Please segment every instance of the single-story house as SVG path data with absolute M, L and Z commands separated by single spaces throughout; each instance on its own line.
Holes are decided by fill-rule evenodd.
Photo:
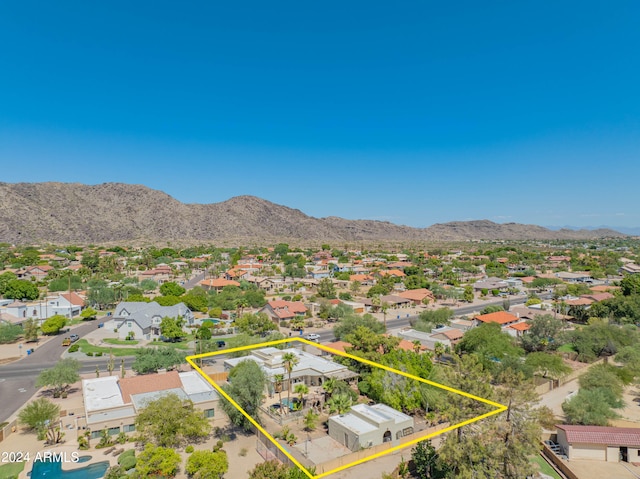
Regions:
M 383 404 L 368 405 L 364 404 L 358 404 L 351 407 L 350 411 L 344 414 L 328 417 L 328 428 L 329 436 L 353 451 L 375 446 L 388 442 L 398 444 L 399 439 L 414 432 L 414 421 L 412 417 Z
M 201 409 L 206 417 L 213 418 L 218 404 L 219 396 L 213 387 L 196 371 L 184 372 L 171 371 L 160 373 L 121 378 L 116 375 L 82 380 L 82 386 L 85 415 L 84 424 L 91 432 L 91 438 L 99 438 L 106 429 L 109 435 L 116 435 L 122 432 L 127 433 L 135 431 L 135 420 L 137 413 L 150 402 L 170 393 L 178 395 L 182 399 L 190 399 L 196 408 Z
M 640 462 L 640 428 L 629 428 L 598 426 L 566 425 L 557 425 L 557 442 L 569 460 L 590 459 L 611 462 Z
M 505 291 L 510 287 L 508 283 L 503 279 L 495 277 L 490 277 L 478 281 L 474 283 L 473 288 L 476 291 L 480 291 L 485 290 L 490 291 L 494 290 Z
M 241 362 L 247 360 L 251 360 L 257 363 L 264 372 L 268 380 L 267 386 L 269 395 L 273 394 L 275 390 L 275 375 L 284 375 L 282 383 L 282 391 L 289 390 L 288 376 L 282 358 L 285 353 L 292 353 L 298 358 L 298 363 L 293 366 L 291 377 L 292 389 L 299 383 L 303 383 L 309 386 L 321 386 L 326 379 L 333 378 L 347 380 L 357 377 L 357 373 L 350 370 L 345 366 L 337 363 L 325 357 L 318 356 L 295 348 L 281 350 L 274 347 L 268 347 L 250 351 L 250 355 L 244 357 L 225 359 L 224 364 L 225 371 L 229 371 Z
M 410 300 L 413 304 L 418 305 L 424 304 L 425 297 L 430 302 L 435 302 L 435 297 L 431 291 L 425 288 L 407 290 L 397 294 L 397 296 Z
M 240 283 L 236 281 L 232 280 L 228 280 L 223 278 L 211 278 L 209 279 L 204 279 L 198 283 L 202 288 L 208 291 L 210 290 L 214 290 L 218 292 L 222 290 L 225 286 L 235 286 L 239 287 Z

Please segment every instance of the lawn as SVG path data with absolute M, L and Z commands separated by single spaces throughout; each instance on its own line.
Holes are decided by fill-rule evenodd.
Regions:
M 17 462 L 15 463 L 10 463 L 0 466 L 0 479 L 5 479 L 15 477 L 17 477 L 19 473 L 23 471 L 25 465 L 24 462 Z
M 127 356 L 134 356 L 137 349 L 140 349 L 132 346 L 131 348 L 121 347 L 113 348 L 101 346 L 96 346 L 91 344 L 85 339 L 80 339 L 75 343 L 79 345 L 81 352 L 85 353 L 90 352 L 95 356 L 96 353 L 102 353 L 102 357 L 112 354 L 116 357 Z M 187 342 L 175 343 L 153 342 L 147 346 L 168 347 L 183 350 L 189 349 Z M 133 341 L 122 341 L 123 344 L 131 344 Z M 121 344 L 119 343 L 110 343 L 113 344 Z
M 547 462 L 541 455 L 537 455 L 532 458 L 532 462 L 538 465 L 539 471 L 543 473 L 556 479 L 562 479 L 558 474 Z
M 130 346 L 137 345 L 139 341 L 135 340 L 122 340 L 114 338 L 105 338 L 107 339 L 103 339 L 103 342 L 114 345 L 125 345 Z
M 131 356 L 135 355 L 136 348 L 114 348 L 95 346 L 91 344 L 90 345 L 86 339 L 81 339 L 75 343 L 79 345 L 81 351 L 86 354 L 86 353 L 91 352 L 95 356 L 96 353 L 102 353 L 103 356 L 108 356 L 112 354 L 117 357 L 124 356 Z

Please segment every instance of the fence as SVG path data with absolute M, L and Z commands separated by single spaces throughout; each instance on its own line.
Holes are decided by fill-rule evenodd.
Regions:
M 543 444 L 542 452 L 545 457 L 568 479 L 579 479 L 574 472 L 572 472 L 566 464 L 545 444 Z
M 10 422 L 6 425 L 4 427 L 0 428 L 0 442 L 1 442 L 5 439 L 12 433 L 16 431 L 18 426 L 17 424 L 17 420 L 15 418 L 14 420 Z
M 559 387 L 569 382 L 574 380 L 584 374 L 592 367 L 595 365 L 603 363 L 608 358 L 602 358 L 585 367 L 577 370 L 573 370 L 572 372 L 561 378 L 556 380 L 551 379 L 537 386 L 535 389 L 538 394 L 543 394 Z

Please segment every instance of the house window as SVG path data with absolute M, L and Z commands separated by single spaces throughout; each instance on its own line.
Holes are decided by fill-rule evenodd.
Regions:
M 204 415 L 206 418 L 210 418 L 214 417 L 215 411 L 212 407 L 211 409 L 208 409 L 204 410 Z
M 127 325 L 130 329 L 132 326 L 132 321 L 128 321 L 127 324 Z
M 407 427 L 409 428 L 404 428 L 402 431 L 402 435 L 405 436 L 412 434 L 413 434 L 414 430 L 414 428 L 412 427 Z
M 116 435 L 120 433 L 120 427 L 118 426 L 116 427 L 112 427 L 108 429 L 108 434 L 111 435 Z
M 91 434 L 91 439 L 96 439 L 101 437 L 102 435 L 102 430 L 97 430 L 99 431 L 92 431 Z
M 128 432 L 134 432 L 135 430 L 135 424 L 129 424 L 123 426 L 123 432 L 127 433 Z

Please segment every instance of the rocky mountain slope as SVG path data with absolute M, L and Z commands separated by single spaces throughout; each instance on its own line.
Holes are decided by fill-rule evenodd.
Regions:
M 136 185 L 113 183 L 91 185 L 50 182 L 52 183 L 0 183 L 0 241 L 20 244 L 48 242 L 60 244 L 71 243 L 144 242 L 148 243 L 173 242 L 209 242 L 250 240 L 255 243 L 266 243 L 285 240 L 308 241 L 460 241 L 476 239 L 584 239 L 625 235 L 611 230 L 552 230 L 538 226 L 511 223 L 497 224 L 486 220 L 437 224 L 423 229 L 370 220 L 348 220 L 336 217 L 314 218 L 294 209 L 251 196 L 235 197 L 221 203 L 205 204 L 184 204 L 163 192 Z

